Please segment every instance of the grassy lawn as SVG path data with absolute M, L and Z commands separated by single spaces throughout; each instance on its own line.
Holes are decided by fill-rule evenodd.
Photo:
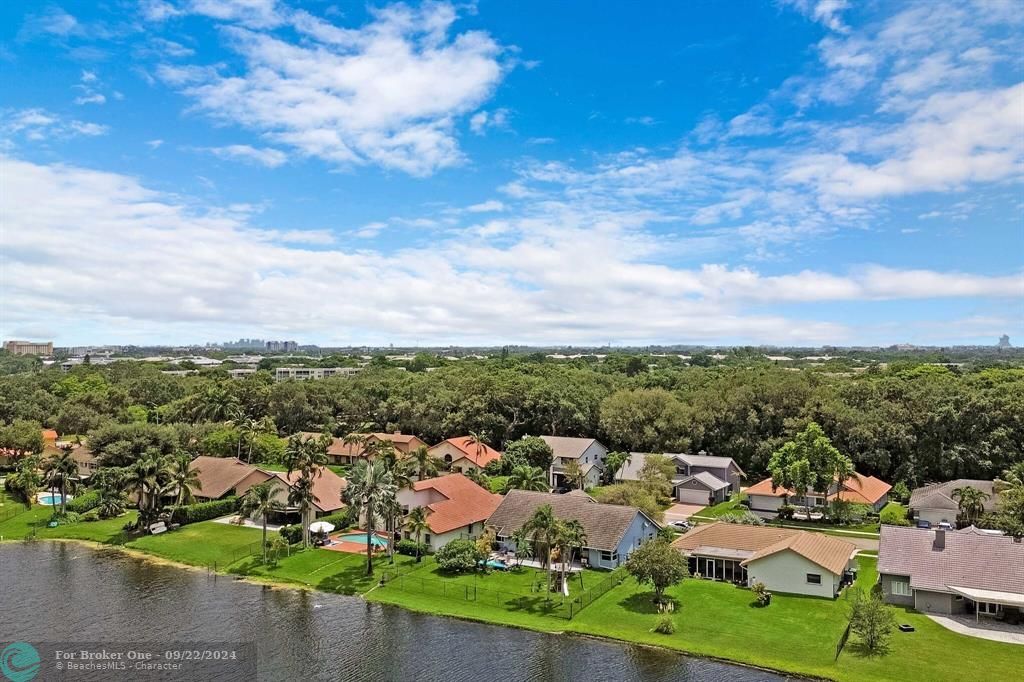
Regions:
M 727 501 L 714 505 L 706 507 L 695 514 L 694 516 L 715 518 L 732 513 L 743 513 L 749 511 L 746 507 L 740 504 L 746 497 L 746 493 L 739 493 L 734 495 Z
M 216 563 L 218 568 L 225 567 L 241 557 L 241 553 L 255 544 L 257 549 L 262 536 L 260 529 L 206 521 L 183 526 L 176 530 L 157 535 L 144 535 L 126 544 L 127 547 L 175 561 L 192 565 L 205 566 Z M 268 539 L 273 538 L 273 533 L 268 533 Z
M 820 531 L 840 536 L 843 534 L 835 531 L 846 531 L 870 534 L 877 536 L 879 533 L 879 523 L 869 523 L 842 525 L 836 525 L 819 522 L 788 519 L 780 523 L 782 525 Z M 771 521 L 767 525 L 780 525 L 779 522 Z
M 54 513 L 50 506 L 34 505 L 31 509 L 23 511 L 15 516 L 0 523 L 0 538 L 6 540 L 23 539 L 35 533 L 38 538 L 57 539 L 61 538 L 86 540 L 108 544 L 120 544 L 129 536 L 122 530 L 125 524 L 135 519 L 135 512 L 131 512 L 116 518 L 92 522 L 80 522 L 48 528 L 47 524 Z
M 318 590 L 346 594 L 361 594 L 377 585 L 380 575 L 386 570 L 403 570 L 414 561 L 413 557 L 395 554 L 395 564 L 390 564 L 387 557 L 375 557 L 373 576 L 366 576 L 366 556 L 317 548 L 311 548 L 280 559 L 276 565 L 262 565 L 257 557 L 250 557 L 231 565 L 228 570 L 234 574 L 285 582 Z
M 836 645 L 845 627 L 849 608 L 845 596 L 835 601 L 808 597 L 775 595 L 769 608 L 756 608 L 749 590 L 707 581 L 687 580 L 668 591 L 678 604 L 674 617 L 678 629 L 672 636 L 650 632 L 658 618 L 650 590 L 629 580 L 584 610 L 567 626 L 569 630 L 673 648 L 797 673 L 843 680 L 928 680 L 932 682 L 962 680 L 967 669 L 973 679 L 1005 679 L 1008 671 L 1024 665 L 1024 647 L 965 637 L 948 631 L 921 614 L 899 610 L 899 621 L 915 625 L 916 633 L 893 633 L 891 653 L 881 657 L 868 657 L 859 653 L 853 637 L 838 661 L 834 661 Z M 866 587 L 875 582 L 875 560 L 862 558 L 858 585 Z

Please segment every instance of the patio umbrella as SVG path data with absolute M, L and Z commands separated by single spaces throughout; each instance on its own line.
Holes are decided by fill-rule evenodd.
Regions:
M 334 525 L 328 522 L 324 521 L 313 522 L 309 527 L 309 530 L 314 533 L 329 533 L 335 529 Z

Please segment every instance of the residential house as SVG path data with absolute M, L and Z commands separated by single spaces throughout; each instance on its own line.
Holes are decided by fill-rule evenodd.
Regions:
M 423 507 L 427 512 L 429 531 L 421 536 L 420 540 L 428 546 L 431 551 L 436 551 L 452 540 L 461 538 L 474 539 L 484 530 L 486 521 L 503 501 L 501 496 L 489 492 L 460 473 L 453 473 L 447 475 L 415 482 L 412 487 L 399 490 L 397 498 L 404 515 L 416 507 Z M 403 537 L 415 540 L 413 535 L 406 530 Z
M 919 611 L 946 614 L 974 613 L 976 617 L 997 616 L 1006 611 L 1024 612 L 1024 542 L 1018 537 L 1005 536 L 996 531 L 984 531 L 971 527 L 958 531 L 882 525 L 881 529 L 878 565 L 879 580 L 885 600 L 889 603 L 912 607 Z
M 488 520 L 487 526 L 494 528 L 498 540 L 508 549 L 516 549 L 511 537 L 541 506 L 550 505 L 555 517 L 562 520 L 579 520 L 588 539 L 581 555 L 585 564 L 597 568 L 615 568 L 622 564 L 635 549 L 656 537 L 660 526 L 643 512 L 634 507 L 598 503 L 586 494 L 555 494 L 511 489 Z
M 267 481 L 274 491 L 274 498 L 283 506 L 283 511 L 273 515 L 272 519 L 290 522 L 298 522 L 299 507 L 290 503 L 288 498 L 294 485 L 301 477 L 301 473 L 295 470 L 289 474 L 285 472 L 271 472 L 260 470 L 237 485 L 237 494 L 242 495 L 253 485 Z M 312 516 L 319 517 L 343 510 L 347 506 L 342 500 L 342 495 L 347 485 L 347 480 L 325 467 L 321 467 L 313 478 L 313 494 L 315 499 L 312 505 Z M 262 480 L 258 474 L 264 474 L 268 477 Z
M 57 445 L 58 435 L 56 431 L 52 429 L 41 429 L 41 434 L 43 442 L 43 449 L 40 456 L 45 459 L 55 454 L 59 454 L 59 450 Z M 0 447 L 0 466 L 13 466 L 23 457 L 29 453 L 18 448 L 12 447 Z
M 953 495 L 955 489 L 968 487 L 977 489 L 988 496 L 983 500 L 984 512 L 992 512 L 998 504 L 998 496 L 995 491 L 993 481 L 986 480 L 958 479 L 953 481 L 928 485 L 914 490 L 909 501 L 910 516 L 916 519 L 921 525 L 930 526 L 946 523 L 955 527 L 959 516 L 959 503 Z
M 253 485 L 267 481 L 272 477 L 271 473 L 263 471 L 234 457 L 223 458 L 206 456 L 199 456 L 194 459 L 189 467 L 197 473 L 198 485 L 190 487 L 195 498 L 200 501 L 218 500 L 233 494 L 241 495 Z
M 347 442 L 344 438 L 334 437 L 326 452 L 329 463 L 337 465 L 350 465 L 366 457 L 365 445 L 357 442 Z M 416 436 L 397 433 L 390 433 L 352 434 L 364 437 L 366 442 L 390 442 L 398 453 L 408 454 L 421 447 L 425 447 L 426 443 Z M 301 432 L 300 435 L 311 438 L 319 438 L 322 434 L 309 432 Z
M 100 466 L 97 456 L 84 444 L 68 444 L 72 457 L 77 465 L 79 478 L 85 480 L 91 477 Z
M 500 459 L 502 453 L 481 442 L 476 444 L 468 435 L 459 437 L 450 438 L 429 448 L 430 455 L 443 461 L 448 469 L 465 473 L 482 470 L 489 463 Z
M 825 492 L 806 491 L 805 495 L 798 495 L 795 491 L 782 487 L 773 487 L 771 477 L 745 489 L 752 511 L 777 512 L 780 507 L 786 504 L 803 507 L 824 507 L 836 499 L 869 506 L 876 512 L 881 510 L 887 503 L 891 485 L 873 476 L 864 476 L 856 472 L 841 483 L 835 482 Z
M 783 528 L 717 522 L 698 526 L 675 540 L 671 545 L 687 556 L 691 575 L 709 579 L 732 582 L 748 586 L 761 581 L 770 591 L 830 598 L 837 596 L 844 585 L 852 581 L 853 560 L 857 547 L 852 543 L 826 534 Z
M 694 455 L 681 453 L 666 453 L 662 455 L 675 465 L 675 475 L 671 481 L 673 488 L 673 497 L 683 503 L 707 505 L 727 501 L 731 495 L 740 491 L 742 477 L 744 473 L 732 458 L 711 456 L 703 452 Z M 629 457 L 616 474 L 616 481 L 638 480 L 648 453 L 630 453 Z
M 565 465 L 571 461 L 576 461 L 579 465 L 584 477 L 584 488 L 594 487 L 600 484 L 608 451 L 606 447 L 595 439 L 591 438 L 563 437 L 559 436 L 540 436 L 551 449 L 553 453 L 552 465 L 549 470 L 549 481 L 552 488 L 572 487 L 565 476 Z

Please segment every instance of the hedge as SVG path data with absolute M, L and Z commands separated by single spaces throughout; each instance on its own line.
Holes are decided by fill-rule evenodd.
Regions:
M 417 556 L 417 544 L 414 540 L 408 539 L 404 539 L 396 543 L 395 550 L 400 554 L 412 556 Z M 422 556 L 429 554 L 429 547 L 424 543 L 419 543 L 419 555 Z
M 335 526 L 335 531 L 345 530 L 350 523 L 351 515 L 348 509 L 346 509 L 335 513 L 317 518 L 312 522 L 326 522 Z M 302 528 L 301 524 L 292 524 L 281 527 L 279 530 L 280 535 L 286 539 L 291 544 L 295 544 L 301 542 L 302 538 Z
M 91 510 L 95 508 L 100 504 L 101 496 L 99 492 L 93 490 L 72 498 L 66 504 L 67 511 L 79 513 L 83 513 Z
M 208 520 L 231 514 L 237 511 L 240 503 L 239 498 L 232 496 L 224 499 L 187 505 L 175 508 L 172 514 L 172 522 L 184 525 Z

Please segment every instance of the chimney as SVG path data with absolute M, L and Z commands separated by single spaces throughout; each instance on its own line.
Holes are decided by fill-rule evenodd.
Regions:
M 941 529 L 936 529 L 933 542 L 933 551 L 940 551 L 944 550 L 945 546 L 945 530 Z

